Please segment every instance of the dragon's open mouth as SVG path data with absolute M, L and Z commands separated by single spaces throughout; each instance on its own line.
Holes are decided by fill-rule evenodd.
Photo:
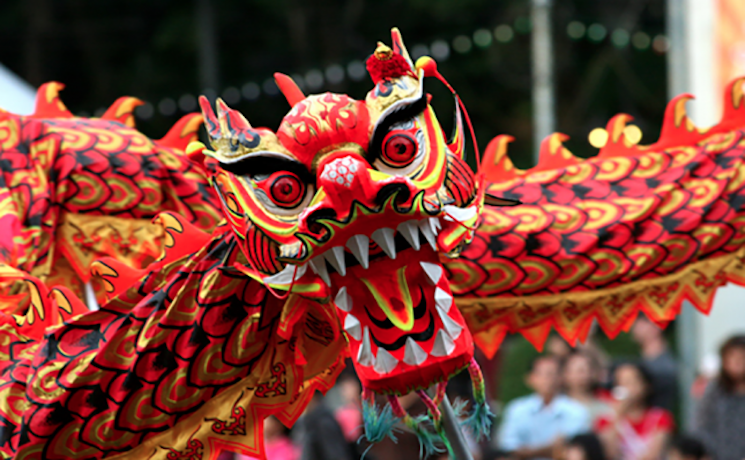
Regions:
M 337 308 L 357 366 L 357 370 L 367 387 L 373 390 L 406 392 L 413 388 L 401 374 L 414 373 L 421 377 L 410 381 L 430 381 L 445 378 L 466 364 L 470 358 L 472 346 L 470 334 L 462 334 L 465 324 L 457 308 L 453 308 L 453 299 L 446 276 L 437 254 L 437 239 L 440 223 L 437 218 L 404 221 L 394 229 L 386 227 L 375 230 L 370 237 L 363 235 L 351 236 L 344 246 L 335 246 L 310 261 L 310 268 L 331 287 L 332 299 Z M 432 372 L 431 378 L 421 379 L 422 374 Z M 388 378 L 394 371 L 397 377 L 393 380 Z

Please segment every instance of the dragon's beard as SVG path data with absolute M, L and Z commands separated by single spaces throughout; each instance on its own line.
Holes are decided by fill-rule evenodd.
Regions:
M 369 249 L 369 263 L 367 268 L 360 264 L 351 250 L 345 248 L 343 276 L 338 267 L 328 267 L 333 300 L 348 338 L 351 354 L 358 374 L 366 388 L 383 393 L 405 393 L 414 389 L 426 388 L 435 382 L 443 380 L 467 365 L 473 354 L 472 340 L 460 313 L 454 304 L 448 281 L 437 254 L 421 234 L 422 245 L 411 245 L 409 239 L 401 237 L 399 232 L 395 238 L 396 251 L 384 251 L 372 240 Z M 341 251 L 337 249 L 336 261 L 342 256 Z

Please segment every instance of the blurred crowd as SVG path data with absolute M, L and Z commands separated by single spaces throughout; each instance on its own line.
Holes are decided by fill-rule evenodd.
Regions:
M 677 363 L 662 329 L 645 318 L 640 318 L 632 328 L 632 338 L 639 346 L 640 356 L 632 360 L 614 360 L 591 340 L 575 349 L 556 337 L 549 340 L 545 352 L 532 359 L 524 381 L 533 393 L 511 400 L 501 411 L 491 440 L 480 444 L 467 437 L 474 460 L 515 459 L 608 460 L 745 460 L 745 335 L 732 336 L 722 344 L 717 367 L 711 363 L 690 391 L 698 397 L 692 430 L 683 430 L 676 422 L 678 400 Z M 362 417 L 360 407 L 360 384 L 349 365 L 327 396 L 316 395 L 306 411 L 291 432 L 272 416 L 266 420 L 264 430 L 267 457 L 271 460 L 347 460 L 364 458 L 390 460 L 419 458 L 419 448 L 414 437 L 400 432 L 397 443 L 385 442 L 372 446 L 357 442 L 362 434 Z M 448 388 L 449 396 L 469 398 L 467 377 L 465 383 L 456 378 Z M 400 400 L 410 413 L 425 412 L 418 398 L 403 396 Z M 254 458 L 225 452 L 221 460 L 246 460 Z

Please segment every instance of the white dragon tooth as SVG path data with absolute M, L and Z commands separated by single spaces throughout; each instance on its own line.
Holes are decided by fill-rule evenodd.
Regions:
M 357 341 L 361 340 L 362 336 L 361 325 L 360 321 L 354 316 L 352 314 L 348 314 L 345 319 L 344 324 L 344 330 L 352 337 Z
M 406 364 L 413 366 L 417 366 L 423 363 L 427 358 L 428 354 L 409 336 L 406 341 L 405 350 L 403 360 Z
M 437 251 L 437 243 L 435 233 L 433 233 L 431 224 L 428 218 L 427 220 L 423 220 L 419 222 L 419 228 L 427 241 L 430 245 L 434 251 Z
M 364 235 L 353 235 L 347 242 L 346 246 L 352 253 L 364 268 L 365 269 L 369 269 L 369 238 Z
M 343 246 L 336 246 L 325 252 L 324 255 L 326 258 L 341 276 L 346 276 L 345 252 Z
M 331 286 L 331 281 L 327 269 L 325 260 L 323 256 L 319 256 L 310 260 L 309 264 L 314 273 L 318 274 L 327 286 Z
M 470 206 L 465 208 L 461 208 L 457 206 L 449 205 L 445 205 L 443 208 L 445 214 L 443 218 L 447 221 L 452 221 L 456 220 L 462 223 L 470 219 L 476 215 L 477 211 L 476 206 Z
M 436 289 L 434 297 L 437 307 L 441 308 L 445 313 L 449 312 L 451 306 L 453 302 L 453 298 L 451 294 L 442 289 L 438 287 Z
M 457 339 L 460 335 L 462 331 L 463 327 L 461 326 L 454 320 L 445 312 L 437 307 L 437 310 L 443 324 L 444 329 L 447 333 L 453 340 Z
M 371 237 L 374 242 L 384 251 L 389 258 L 394 259 L 396 258 L 395 234 L 394 230 L 390 228 L 385 227 L 377 230 L 372 233 Z
M 429 218 L 429 221 L 432 228 L 433 233 L 438 236 L 439 231 L 442 227 L 440 222 L 438 218 L 434 217 L 433 218 Z
M 399 361 L 395 358 L 386 350 L 382 348 L 379 348 L 377 357 L 376 357 L 374 365 L 374 370 L 380 374 L 387 374 L 394 370 L 397 365 L 398 365 Z
M 438 283 L 442 275 L 443 271 L 442 267 L 437 264 L 422 261 L 420 264 L 432 284 L 435 285 Z
M 358 351 L 357 357 L 357 361 L 360 365 L 365 366 L 370 366 L 375 365 L 375 358 L 372 352 L 369 329 L 366 325 L 364 328 L 362 341 Z
M 410 220 L 399 224 L 397 229 L 404 237 L 409 244 L 417 251 L 419 250 L 421 246 L 419 236 L 419 231 L 417 223 L 415 220 Z
M 437 357 L 443 357 L 448 356 L 452 353 L 455 348 L 454 340 L 443 330 L 439 330 L 435 338 L 433 347 L 431 351 L 431 355 Z
M 340 288 L 335 298 L 334 302 L 337 307 L 342 310 L 346 312 L 350 312 L 352 308 L 353 303 L 351 298 L 347 292 L 346 286 Z
M 264 284 L 286 285 L 290 285 L 293 281 L 293 277 L 295 281 L 303 276 L 307 269 L 307 264 L 299 265 L 287 264 L 281 271 L 263 279 Z

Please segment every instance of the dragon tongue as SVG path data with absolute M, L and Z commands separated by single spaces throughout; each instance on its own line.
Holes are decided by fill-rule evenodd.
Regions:
M 410 331 L 414 325 L 414 319 L 413 302 L 406 276 L 406 265 L 393 270 L 379 270 L 374 274 L 361 280 L 387 318 L 398 328 L 404 331 Z

